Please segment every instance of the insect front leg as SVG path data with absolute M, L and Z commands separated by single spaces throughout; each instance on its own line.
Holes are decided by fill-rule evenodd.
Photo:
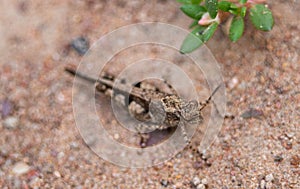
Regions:
M 185 127 L 186 123 L 182 121 L 181 121 L 178 126 L 179 127 L 180 127 L 181 132 L 184 138 L 184 140 L 186 143 L 186 145 L 190 145 L 191 140 L 190 142 L 188 135 L 187 134 L 186 125 Z

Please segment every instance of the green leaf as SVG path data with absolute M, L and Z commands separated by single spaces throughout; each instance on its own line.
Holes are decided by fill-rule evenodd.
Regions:
M 205 43 L 212 37 L 218 26 L 218 23 L 217 22 L 213 22 L 210 26 L 205 29 L 202 34 L 202 39 L 203 43 Z
M 180 9 L 188 16 L 194 19 L 199 20 L 206 11 L 206 8 L 202 6 L 198 5 L 182 5 Z
M 205 6 L 206 6 L 209 13 L 210 17 L 214 19 L 216 16 L 218 12 L 218 0 L 205 0 Z
M 181 53 L 186 54 L 184 53 L 189 53 L 200 47 L 203 44 L 202 39 L 202 32 L 207 28 L 203 26 L 197 26 L 184 40 L 181 46 L 180 51 Z
M 264 31 L 269 31 L 273 28 L 274 22 L 273 16 L 271 11 L 266 6 L 259 4 L 256 5 L 250 9 L 250 18 L 254 26 L 258 29 Z
M 248 1 L 246 0 L 240 0 L 238 1 L 242 4 L 244 4 Z
M 190 25 L 189 27 L 190 29 L 198 25 L 198 20 L 194 20 Z
M 177 2 L 184 4 L 199 4 L 203 1 L 201 0 L 177 0 Z
M 238 15 L 239 12 L 238 9 L 230 9 L 229 12 L 235 15 Z
M 194 4 L 199 4 L 203 1 L 201 0 L 191 0 L 191 3 Z
M 242 17 L 236 16 L 235 16 L 232 21 L 229 32 L 229 36 L 231 41 L 236 42 L 242 35 L 244 31 L 244 21 Z
M 231 14 L 238 15 L 239 13 L 239 7 L 238 9 L 237 5 L 236 5 L 232 3 L 231 2 L 230 7 L 228 12 L 233 13 Z
M 218 8 L 223 11 L 225 12 L 229 11 L 230 7 L 232 3 L 227 1 L 221 1 L 219 2 L 218 3 Z
M 242 7 L 240 13 L 241 16 L 244 17 L 246 16 L 247 8 L 246 7 Z

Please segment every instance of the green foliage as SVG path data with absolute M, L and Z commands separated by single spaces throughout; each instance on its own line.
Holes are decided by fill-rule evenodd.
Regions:
M 213 23 L 203 31 L 203 33 L 199 36 L 203 36 L 201 37 L 203 42 L 203 43 L 207 42 L 213 35 L 215 32 L 219 24 L 220 23 L 215 22 Z
M 205 12 L 207 12 L 206 8 L 202 6 L 198 5 L 190 4 L 184 4 L 186 5 L 182 5 L 180 9 L 181 9 L 183 13 L 184 13 L 188 16 L 194 19 L 200 19 Z
M 191 29 L 198 25 L 198 20 L 194 20 L 190 25 L 189 28 Z
M 228 12 L 234 16 L 230 24 L 229 33 L 229 37 L 231 41 L 235 42 L 240 39 L 244 32 L 244 20 L 249 10 L 250 19 L 253 25 L 258 29 L 264 31 L 269 31 L 273 28 L 274 22 L 273 16 L 271 11 L 266 5 L 255 3 L 260 1 L 254 1 L 241 0 L 237 3 L 233 3 L 225 0 L 217 1 L 219 0 L 176 0 L 183 4 L 180 9 L 188 16 L 193 19 L 193 21 L 189 28 L 194 28 L 192 32 L 185 38 L 181 47 L 181 53 L 189 53 L 200 47 L 200 46 L 208 41 L 213 35 L 218 27 L 220 23 L 219 12 Z M 205 24 L 204 26 L 200 26 L 198 22 L 201 24 Z
M 232 4 L 231 2 L 225 1 L 220 1 L 218 4 L 218 9 L 222 11 L 227 12 L 229 11 Z
M 200 34 L 206 29 L 206 27 L 198 25 L 185 39 L 183 42 L 181 47 L 180 52 L 186 54 L 184 53 L 189 53 L 193 51 L 199 47 L 203 44 L 202 38 Z
M 218 26 L 218 22 L 214 22 L 207 27 L 198 25 L 185 39 L 181 47 L 180 52 L 186 54 L 184 53 L 189 53 L 193 51 L 199 47 L 204 43 L 206 42 L 212 37 Z
M 244 22 L 243 18 L 239 16 L 235 16 L 232 21 L 230 28 L 229 35 L 231 41 L 235 42 L 242 36 L 244 29 Z
M 205 0 L 205 5 L 207 8 L 209 14 L 211 18 L 215 18 L 217 16 L 218 10 L 218 0 Z
M 266 6 L 259 4 L 256 5 L 250 9 L 250 18 L 254 26 L 258 29 L 264 31 L 270 31 L 273 27 L 274 22 L 273 18 L 272 13 Z

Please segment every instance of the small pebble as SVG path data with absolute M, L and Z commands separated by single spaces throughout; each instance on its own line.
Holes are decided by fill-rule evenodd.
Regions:
M 73 149 L 79 149 L 79 144 L 76 142 L 71 142 L 70 144 L 70 148 Z
M 212 165 L 214 160 L 212 159 L 214 158 L 210 158 L 206 160 L 205 163 L 207 166 L 211 166 Z
M 192 182 L 194 186 L 196 186 L 200 184 L 201 182 L 200 178 L 196 176 L 196 177 L 193 178 Z
M 233 77 L 229 83 L 228 82 L 228 87 L 231 89 L 235 88 L 238 83 L 239 82 L 237 77 Z
M 295 135 L 295 133 L 287 133 L 286 136 L 290 139 L 292 139 Z
M 272 182 L 267 182 L 265 188 L 268 189 L 272 189 L 273 187 L 273 186 Z
M 283 140 L 282 145 L 285 149 L 290 150 L 293 148 L 293 145 L 291 141 L 284 141 Z
M 65 101 L 65 97 L 63 93 L 62 94 L 61 92 L 57 94 L 57 100 L 61 103 Z
M 261 180 L 260 184 L 260 188 L 263 189 L 264 189 L 266 184 L 265 180 Z
M 89 47 L 89 43 L 87 39 L 83 37 L 79 37 L 75 39 L 71 42 L 71 46 L 79 55 L 83 55 L 88 51 Z
M 241 116 L 242 118 L 247 119 L 254 118 L 258 118 L 262 116 L 263 116 L 263 112 L 260 110 L 250 108 L 250 109 L 244 112 Z
M 212 156 L 210 154 L 205 151 L 206 152 L 202 152 L 201 159 L 206 160 L 207 160 Z
M 203 183 L 201 184 L 208 185 L 208 181 L 205 177 L 204 180 L 203 178 L 201 182 Z
M 4 128 L 9 129 L 16 129 L 19 125 L 19 119 L 16 117 L 9 117 L 5 119 L 3 123 Z
M 293 155 L 295 156 L 292 156 L 290 163 L 292 165 L 296 167 L 298 167 L 300 164 L 300 157 L 297 155 Z
M 162 179 L 160 183 L 161 183 L 162 186 L 167 187 L 169 183 L 168 182 L 167 180 Z
M 61 159 L 65 156 L 64 152 L 59 152 L 57 155 L 58 160 L 59 159 Z
M 198 189 L 205 189 L 207 187 L 205 185 L 201 183 L 202 184 L 200 184 L 195 188 Z
M 5 117 L 11 114 L 12 110 L 12 105 L 10 101 L 8 100 L 4 100 L 2 103 L 2 107 L 1 111 L 2 113 L 2 117 Z
M 274 178 L 272 173 L 268 175 L 265 177 L 266 182 L 271 182 L 275 179 Z
M 57 176 L 55 177 L 60 178 L 61 176 L 60 172 L 56 171 L 54 171 L 54 176 Z
M 17 175 L 21 175 L 27 173 L 30 169 L 30 167 L 26 164 L 22 162 L 20 162 L 16 163 L 13 167 L 12 172 Z
M 117 140 L 120 138 L 120 135 L 117 133 L 114 134 L 114 139 Z
M 283 157 L 279 155 L 277 155 L 274 157 L 274 161 L 277 162 L 281 162 L 283 159 Z

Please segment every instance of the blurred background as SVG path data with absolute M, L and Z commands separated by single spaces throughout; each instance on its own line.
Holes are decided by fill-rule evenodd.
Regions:
M 131 0 L 67 0 L 63 1 L 3 0 L 0 3 L 0 114 L 0 184 L 1 188 L 197 188 L 300 188 L 300 131 L 300 62 L 298 53 L 300 48 L 299 1 L 269 1 L 268 4 L 275 18 L 275 25 L 272 31 L 267 33 L 258 31 L 252 27 L 250 21 L 246 21 L 246 30 L 244 36 L 236 43 L 231 43 L 221 28 L 207 44 L 221 67 L 227 89 L 227 112 L 235 116 L 234 120 L 225 120 L 218 138 L 208 151 L 197 153 L 187 148 L 171 160 L 155 167 L 140 169 L 130 169 L 117 167 L 96 156 L 84 143 L 75 125 L 72 110 L 72 77 L 64 73 L 64 67 L 71 64 L 77 66 L 86 50 L 103 35 L 119 27 L 130 24 L 148 21 L 157 21 L 171 24 L 187 29 L 191 21 L 179 10 L 180 4 L 173 0 L 153 0 L 149 1 Z M 198 139 L 193 140 L 191 146 L 197 146 Z

